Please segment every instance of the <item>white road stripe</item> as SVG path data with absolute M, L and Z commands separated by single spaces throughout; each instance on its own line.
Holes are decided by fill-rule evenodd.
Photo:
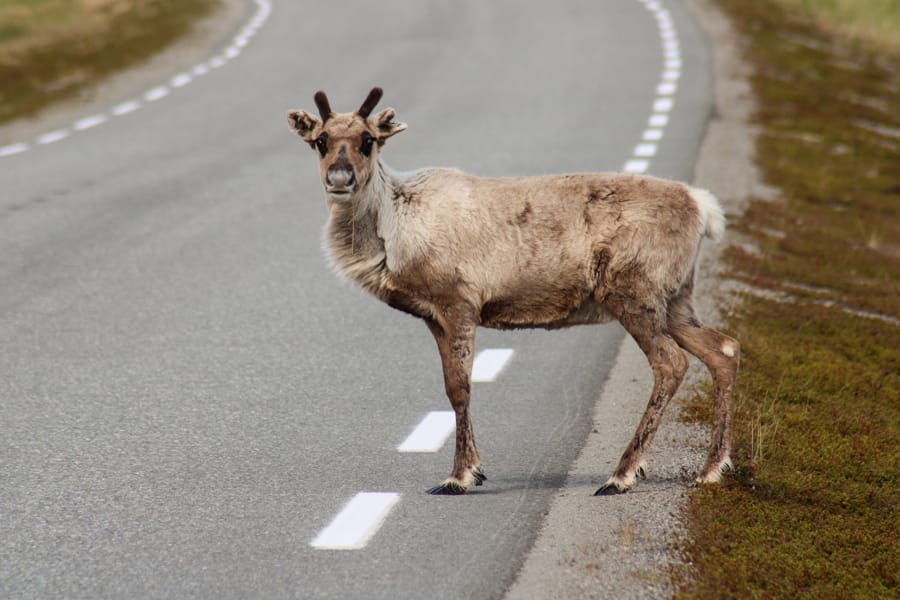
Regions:
M 122 103 L 116 106 L 112 110 L 112 114 L 116 116 L 121 116 L 138 110 L 141 106 L 140 102 L 134 100 L 130 100 Z
M 623 168 L 623 172 L 634 173 L 645 173 L 649 167 L 649 162 L 646 160 L 629 160 Z
M 652 143 L 643 143 L 636 146 L 633 155 L 637 157 L 651 157 L 655 156 L 657 148 L 656 144 Z
M 165 97 L 169 95 L 170 91 L 168 87 L 164 85 L 152 88 L 145 93 L 144 98 L 147 102 L 152 102 L 160 99 Z
M 309 545 L 321 549 L 362 549 L 377 531 L 394 505 L 399 499 L 399 493 L 382 493 L 362 492 L 353 497 L 335 517 L 331 522 Z
M 86 117 L 78 120 L 72 126 L 75 131 L 82 131 L 99 125 L 107 121 L 107 117 L 103 115 L 99 114 Z
M 674 94 L 677 90 L 677 84 L 673 82 L 663 82 L 658 85 L 657 90 L 657 95 L 662 96 L 669 96 Z
M 57 130 L 55 131 L 49 132 L 40 136 L 35 140 L 37 144 L 43 145 L 53 143 L 60 140 L 64 139 L 70 135 L 69 130 Z
M 663 138 L 663 133 L 662 129 L 652 128 L 644 131 L 643 138 L 644 141 L 658 141 Z
M 270 0 L 255 0 L 257 10 L 251 19 L 247 21 L 239 34 L 235 37 L 233 45 L 226 49 L 225 54 L 213 57 L 206 63 L 195 66 L 190 73 L 182 73 L 174 76 L 170 82 L 171 86 L 177 88 L 191 83 L 193 76 L 205 75 L 211 69 L 223 66 L 229 58 L 234 58 L 240 54 L 239 48 L 247 46 L 250 39 L 267 20 L 273 10 Z M 75 122 L 70 130 L 60 130 L 48 132 L 37 137 L 35 143 L 41 145 L 49 144 L 69 137 L 72 133 L 85 130 L 107 121 L 108 117 L 104 113 L 82 118 Z M 108 113 L 113 116 L 125 115 L 141 108 L 142 102 L 131 100 L 113 107 Z M 0 146 L 0 158 L 27 152 L 31 147 L 27 142 Z M 171 90 L 165 84 L 146 91 L 144 98 L 148 103 L 169 95 Z
M 497 376 L 513 355 L 513 349 L 487 349 L 482 351 L 475 357 L 471 377 L 472 382 L 493 382 Z
M 656 113 L 662 113 L 671 111 L 674 104 L 673 98 L 658 98 L 653 105 L 653 111 Z
M 435 452 L 441 448 L 449 436 L 455 429 L 456 420 L 454 411 L 434 411 L 427 414 L 421 422 L 397 449 L 401 452 Z
M 666 126 L 668 122 L 668 115 L 664 114 L 652 114 L 648 121 L 648 125 L 651 127 L 661 128 Z
M 22 143 L 14 144 L 0 147 L 0 157 L 10 156 L 18 153 L 26 152 L 29 148 L 28 144 Z
M 187 73 L 181 73 L 171 78 L 170 83 L 174 88 L 182 87 L 190 83 L 193 79 L 191 75 Z

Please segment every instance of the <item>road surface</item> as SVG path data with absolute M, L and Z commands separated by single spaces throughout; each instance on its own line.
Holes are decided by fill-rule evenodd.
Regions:
M 591 413 L 624 332 L 616 325 L 551 332 L 500 333 L 480 329 L 475 349 L 509 349 L 502 369 L 473 386 L 474 426 L 489 480 L 465 497 L 431 497 L 424 492 L 449 474 L 453 440 L 432 451 L 401 452 L 397 449 L 430 412 L 448 411 L 436 347 L 423 324 L 366 297 L 334 276 L 319 249 L 326 214 L 314 153 L 287 129 L 288 108 L 314 109 L 312 92 L 325 88 L 336 111 L 354 110 L 374 84 L 410 129 L 388 142 L 382 158 L 397 169 L 447 164 L 488 176 L 649 168 L 654 174 L 688 180 L 710 103 L 707 49 L 679 4 L 618 0 L 603 2 L 349 2 L 337 9 L 332 2 L 250 2 L 247 24 L 208 61 L 147 89 L 109 101 L 109 111 L 84 115 L 73 125 L 0 146 L 0 597 L 405 598 L 497 598 L 512 584 L 553 497 L 589 432 Z M 314 543 L 359 493 L 389 494 L 386 505 L 343 550 Z M 654 113 L 667 115 L 666 123 L 647 121 Z

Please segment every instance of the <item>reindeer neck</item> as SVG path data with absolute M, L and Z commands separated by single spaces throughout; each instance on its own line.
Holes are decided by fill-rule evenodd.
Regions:
M 380 213 L 384 210 L 391 210 L 389 199 L 393 196 L 394 179 L 379 161 L 370 180 L 357 196 L 345 203 L 331 203 L 326 243 L 335 267 L 345 277 L 374 293 L 382 287 L 386 268 L 385 263 L 385 244 L 378 231 Z

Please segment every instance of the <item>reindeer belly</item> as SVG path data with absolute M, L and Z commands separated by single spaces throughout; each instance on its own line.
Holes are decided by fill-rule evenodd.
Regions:
M 608 321 L 612 318 L 606 310 L 593 299 L 593 290 L 581 283 L 569 286 L 517 286 L 516 290 L 496 295 L 482 305 L 480 316 L 482 326 L 497 329 L 538 328 L 554 329 L 579 324 L 599 323 Z

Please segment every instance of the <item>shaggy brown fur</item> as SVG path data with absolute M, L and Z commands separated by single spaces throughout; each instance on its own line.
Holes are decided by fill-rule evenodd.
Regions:
M 715 420 L 709 457 L 697 481 L 713 483 L 730 464 L 732 398 L 739 358 L 738 342 L 699 323 L 691 303 L 694 267 L 702 237 L 719 237 L 725 221 L 713 195 L 683 184 L 640 175 L 605 173 L 512 178 L 478 178 L 453 169 L 428 168 L 410 173 L 391 172 L 377 157 L 386 139 L 406 128 L 389 108 L 369 117 L 382 92 L 375 87 L 356 113 L 332 113 L 324 92 L 315 94 L 322 121 L 304 111 L 289 112 L 289 126 L 320 153 L 320 171 L 330 212 L 325 244 L 337 271 L 389 305 L 423 319 L 436 340 L 443 365 L 446 392 L 457 417 L 456 453 L 450 477 L 430 492 L 461 493 L 485 480 L 469 416 L 470 382 L 476 326 L 502 329 L 531 327 L 556 328 L 617 319 L 634 338 L 647 356 L 656 381 L 648 407 L 614 474 L 596 493 L 620 493 L 632 488 L 636 476 L 644 476 L 643 455 L 659 425 L 663 411 L 682 380 L 688 364 L 682 348 L 700 358 L 709 367 L 715 382 Z

